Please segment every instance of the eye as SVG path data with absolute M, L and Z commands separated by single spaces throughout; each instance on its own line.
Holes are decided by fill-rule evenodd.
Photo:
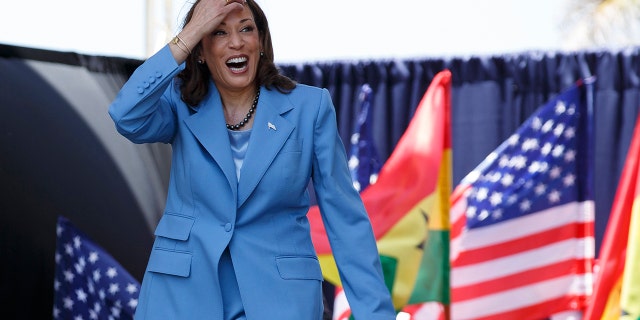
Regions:
M 242 27 L 241 32 L 251 32 L 255 30 L 255 27 L 253 26 L 247 26 L 243 28 Z
M 214 36 L 222 36 L 227 34 L 226 31 L 222 30 L 216 30 L 211 34 Z

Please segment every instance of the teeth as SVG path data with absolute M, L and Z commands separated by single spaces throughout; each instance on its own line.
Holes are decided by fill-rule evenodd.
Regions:
M 227 63 L 242 63 L 247 61 L 247 58 L 245 57 L 235 57 L 237 58 L 232 58 L 227 61 Z

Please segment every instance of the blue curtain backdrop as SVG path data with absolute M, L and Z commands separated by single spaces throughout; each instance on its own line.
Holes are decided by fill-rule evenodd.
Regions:
M 449 69 L 452 73 L 452 132 L 453 178 L 454 185 L 472 170 L 542 104 L 580 79 L 590 76 L 596 76 L 594 99 L 595 143 L 594 147 L 595 159 L 594 185 L 596 202 L 596 241 L 597 251 L 606 226 L 608 216 L 640 106 L 640 47 L 617 52 L 608 51 L 563 53 L 526 52 L 520 54 L 466 58 L 339 62 L 287 65 L 281 66 L 283 72 L 300 82 L 328 88 L 332 94 L 338 113 L 339 128 L 343 141 L 347 142 L 354 125 L 353 117 L 357 114 L 357 96 L 360 86 L 366 83 L 372 87 L 374 97 L 372 105 L 374 138 L 381 158 L 386 160 L 404 131 L 433 76 L 443 69 Z
M 168 173 L 168 147 L 164 145 L 133 146 L 117 134 L 106 113 L 108 105 L 126 79 L 141 61 L 112 57 L 104 57 L 0 45 L 0 224 L 0 296 L 3 301 L 2 318 L 45 319 L 51 316 L 56 223 L 58 215 L 64 215 L 108 251 L 140 281 L 152 241 L 152 228 L 162 212 L 163 199 Z M 460 58 L 433 58 L 398 60 L 336 61 L 279 65 L 283 72 L 301 83 L 329 88 L 338 113 L 339 130 L 347 147 L 357 113 L 359 88 L 368 83 L 374 92 L 372 106 L 374 139 L 382 160 L 386 160 L 404 131 L 433 76 L 445 68 L 452 72 L 453 180 L 457 183 L 507 137 L 540 105 L 581 78 L 590 75 L 596 76 L 594 107 L 595 111 L 595 157 L 596 241 L 599 248 L 640 105 L 640 47 L 622 51 L 580 52 L 525 52 L 518 54 Z

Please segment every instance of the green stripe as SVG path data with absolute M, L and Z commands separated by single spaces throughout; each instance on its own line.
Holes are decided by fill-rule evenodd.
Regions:
M 429 229 L 429 233 L 424 247 L 425 251 L 422 260 L 421 266 L 417 276 L 416 284 L 408 304 L 414 304 L 431 301 L 435 301 L 448 305 L 450 304 L 450 297 L 449 282 L 450 276 L 449 253 L 449 230 L 445 231 Z

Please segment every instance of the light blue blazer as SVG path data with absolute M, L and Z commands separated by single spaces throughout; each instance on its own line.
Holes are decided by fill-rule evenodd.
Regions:
M 351 181 L 344 147 L 338 134 L 334 107 L 327 89 L 299 85 L 289 95 L 262 87 L 249 144 L 238 181 L 218 91 L 212 81 L 208 95 L 196 109 L 188 106 L 181 100 L 176 75 L 185 67 L 176 63 L 167 46 L 139 66 L 108 109 L 119 133 L 136 143 L 163 142 L 172 144 L 172 163 L 165 211 L 155 230 L 156 237 L 144 277 L 135 319 L 222 319 L 222 299 L 218 274 L 218 262 L 224 250 L 229 247 L 247 319 L 269 319 L 280 320 L 321 319 L 323 310 L 322 285 L 323 277 L 311 239 L 309 222 L 306 216 L 310 203 L 307 187 L 311 179 L 349 303 L 356 318 L 361 320 L 396 319 L 388 290 L 385 286 L 374 235 L 362 202 Z

